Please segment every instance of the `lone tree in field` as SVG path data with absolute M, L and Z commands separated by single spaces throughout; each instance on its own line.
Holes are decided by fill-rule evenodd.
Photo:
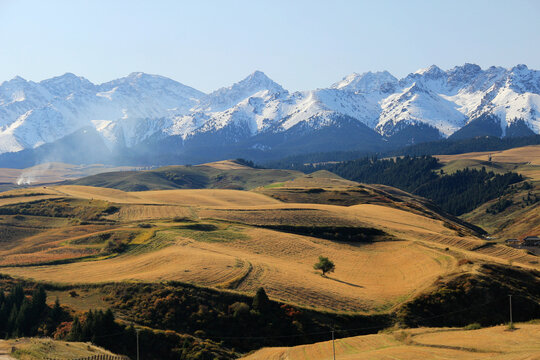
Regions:
M 326 273 L 332 272 L 335 270 L 335 266 L 333 262 L 326 257 L 322 256 L 319 256 L 319 261 L 315 264 L 314 265 L 314 269 L 317 270 L 321 270 L 323 275 L 324 277 Z

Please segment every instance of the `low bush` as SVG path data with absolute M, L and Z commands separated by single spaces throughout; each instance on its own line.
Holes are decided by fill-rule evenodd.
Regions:
M 477 323 L 474 323 L 470 324 L 464 327 L 465 330 L 477 330 L 482 328 L 481 324 Z

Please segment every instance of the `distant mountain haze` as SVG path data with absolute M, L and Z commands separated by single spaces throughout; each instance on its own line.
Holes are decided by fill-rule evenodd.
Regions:
M 238 156 L 256 158 L 269 158 L 316 151 L 355 150 L 378 151 L 386 148 L 447 138 L 456 139 L 487 135 L 501 137 L 540 134 L 540 71 L 528 69 L 524 64 L 512 68 L 492 67 L 485 69 L 473 64 L 466 64 L 445 71 L 434 65 L 398 79 L 386 71 L 350 74 L 327 88 L 291 93 L 259 71 L 232 85 L 207 94 L 162 76 L 139 73 L 101 84 L 96 84 L 70 73 L 39 82 L 28 81 L 19 77 L 0 83 L 0 166 L 30 166 L 43 161 L 139 163 L 192 163 Z

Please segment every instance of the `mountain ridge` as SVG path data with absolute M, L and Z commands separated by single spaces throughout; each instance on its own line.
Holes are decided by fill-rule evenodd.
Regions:
M 211 153 L 213 148 L 220 148 L 219 152 L 254 151 L 263 156 L 279 148 L 286 153 L 288 145 L 294 152 L 302 151 L 302 141 L 316 135 L 321 149 L 335 148 L 336 127 L 354 120 L 378 134 L 376 147 L 383 147 L 388 144 L 405 145 L 445 138 L 464 138 L 485 135 L 500 136 L 520 136 L 540 133 L 540 71 L 530 69 L 525 65 L 517 65 L 509 69 L 493 66 L 484 70 L 476 64 L 465 64 L 445 71 L 433 65 L 398 79 L 387 71 L 353 73 L 326 88 L 304 91 L 289 92 L 260 71 L 255 71 L 240 81 L 207 94 L 163 76 L 136 72 L 122 78 L 98 84 L 71 73 L 36 82 L 19 77 L 0 83 L 0 163 L 5 153 L 27 152 L 46 144 L 52 144 L 84 128 L 93 127 L 110 151 L 128 152 L 144 144 L 157 148 L 169 137 L 179 137 L 174 149 L 167 150 L 174 154 L 188 154 L 192 149 L 205 147 L 205 152 Z M 365 136 L 373 140 L 377 137 L 364 130 L 356 141 L 347 142 L 350 151 L 365 148 Z M 249 144 L 250 148 L 238 149 L 241 144 Z

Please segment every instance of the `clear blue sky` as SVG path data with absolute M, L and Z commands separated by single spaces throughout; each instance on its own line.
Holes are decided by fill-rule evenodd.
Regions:
M 484 67 L 495 65 L 509 67 L 523 62 L 531 68 L 540 69 L 540 1 L 531 0 L 401 1 L 353 1 L 326 0 L 295 1 L 291 0 L 211 1 L 118 1 L 53 1 L 0 0 L 0 82 L 18 75 L 35 81 L 69 72 L 86 77 L 93 82 L 99 83 L 137 71 L 164 75 L 206 92 L 236 82 L 258 68 L 289 90 L 301 90 L 327 86 L 349 73 L 373 70 L 387 70 L 400 77 L 433 63 L 445 69 L 470 61 Z

